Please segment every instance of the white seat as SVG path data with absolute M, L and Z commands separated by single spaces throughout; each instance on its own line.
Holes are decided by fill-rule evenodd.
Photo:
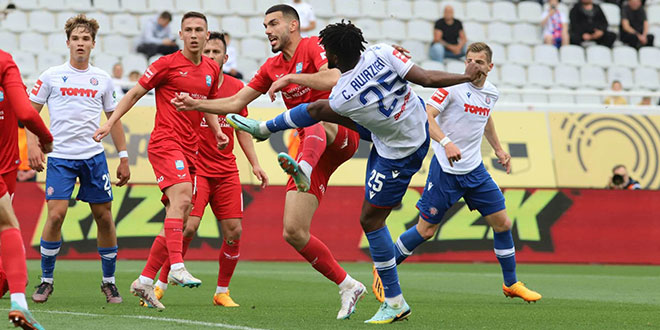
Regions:
M 53 11 L 59 11 L 63 10 L 68 9 L 65 3 L 65 0 L 41 0 L 39 1 L 40 9 L 44 10 Z
M 141 54 L 129 54 L 122 57 L 121 61 L 124 67 L 124 72 L 128 73 L 133 71 L 137 71 L 141 73 L 145 71 L 148 65 L 145 57 Z
M 622 86 L 625 90 L 629 90 L 634 87 L 633 76 L 632 72 L 629 68 L 625 67 L 617 66 L 613 66 L 608 69 L 608 80 L 607 80 L 609 84 L 616 80 L 620 81 Z
M 398 19 L 389 19 L 381 22 L 381 26 L 383 35 L 394 40 L 398 41 L 402 40 L 406 38 L 406 26 L 404 22 Z
M 65 34 L 58 32 L 52 33 L 47 36 L 48 41 L 48 52 L 65 55 L 69 54 L 69 50 L 66 44 L 67 39 Z
M 237 70 L 242 73 L 244 77 L 243 80 L 249 81 L 260 67 L 260 63 L 264 60 L 258 60 L 243 58 L 237 63 Z
M 532 65 L 528 67 L 527 75 L 529 84 L 532 84 L 544 87 L 545 88 L 552 87 L 554 84 L 553 72 L 551 68 L 547 66 L 543 65 Z
M 214 16 L 210 15 L 206 15 L 208 27 L 209 32 L 210 31 L 218 32 L 222 31 L 220 23 L 218 19 Z M 262 33 L 263 31 L 263 26 L 262 28 Z
M 445 6 L 450 5 L 451 5 L 454 10 L 454 17 L 463 21 L 466 17 L 464 2 L 465 1 L 461 1 L 451 0 L 449 1 L 442 1 L 441 5 L 440 6 L 440 10 L 438 13 L 438 18 L 443 16 Z
M 548 99 L 549 103 L 558 104 L 573 104 L 575 103 L 575 99 L 573 95 L 549 94 L 551 95 L 548 95 Z M 571 91 L 571 90 L 564 88 L 557 88 L 555 87 L 551 89 L 554 91 Z
M 248 19 L 247 22 L 248 31 L 247 34 L 252 37 L 265 37 L 265 30 L 263 26 L 263 17 L 259 17 L 255 16 Z
M 486 40 L 485 30 L 484 29 L 483 24 L 474 22 L 464 22 L 463 25 L 463 29 L 467 39 L 471 42 L 481 42 Z
M 489 46 L 491 48 L 492 56 L 491 62 L 493 63 L 497 66 L 502 65 L 507 62 L 507 56 L 505 47 L 503 45 L 496 43 L 490 43 Z
M 357 19 L 354 24 L 362 30 L 364 38 L 370 43 L 371 43 L 381 37 L 382 37 L 381 30 L 381 26 L 380 22 L 372 19 Z
M 265 39 L 244 38 L 246 39 L 241 40 L 240 55 L 241 57 L 245 57 L 255 59 L 260 59 L 258 60 L 264 59 L 268 56 Z
M 122 11 L 127 11 L 131 13 L 138 14 L 143 14 L 152 12 L 152 11 L 147 5 L 147 0 L 132 0 L 128 1 L 123 1 L 122 4 Z
M 513 44 L 508 46 L 508 50 L 507 54 L 508 62 L 515 64 L 529 65 L 533 63 L 532 52 L 531 48 L 529 46 L 518 44 Z
M 28 11 L 41 9 L 40 5 L 38 0 L 20 0 L 20 4 L 16 7 L 20 10 L 23 10 Z M 3 9 L 6 7 L 2 7 Z M 6 5 L 6 4 L 7 3 L 3 4 Z
M 386 11 L 386 2 L 382 0 L 361 0 L 361 11 L 363 15 L 368 17 L 375 18 L 383 19 L 388 17 Z
M 98 34 L 101 35 L 105 35 L 109 34 L 114 33 L 112 26 L 110 17 L 104 13 L 100 12 L 95 12 L 87 15 L 90 18 L 97 20 L 99 27 Z
M 412 4 L 413 8 L 414 18 L 419 18 L 433 21 L 439 19 L 439 12 L 436 0 L 434 1 L 421 0 L 419 1 L 414 1 Z
M 446 68 L 446 71 L 452 73 L 464 73 L 465 71 L 465 63 L 461 61 L 455 60 L 446 60 L 444 64 L 445 64 Z
M 102 11 L 106 13 L 117 13 L 122 11 L 119 0 L 94 0 L 93 3 L 94 7 L 98 10 Z
M 590 94 L 584 93 L 582 93 L 575 96 L 575 102 L 578 104 L 590 104 L 599 105 L 603 104 L 603 100 L 601 96 Z M 588 88 L 582 88 L 581 91 L 586 92 L 590 92 L 597 91 L 596 89 Z
M 656 68 L 656 69 L 660 68 L 660 61 L 657 60 L 660 59 L 660 49 L 655 48 L 651 47 L 642 47 L 639 51 L 639 57 L 641 66 L 646 66 Z
M 578 71 L 576 67 L 572 66 L 557 66 L 554 73 L 555 81 L 559 86 L 571 88 L 576 88 L 580 86 L 580 76 Z
M 214 15 L 225 15 L 229 12 L 229 8 L 227 4 L 226 0 L 202 0 L 201 5 L 202 3 L 203 12 Z
M 632 68 L 634 68 L 638 66 L 637 50 L 631 47 L 623 46 L 619 47 L 615 47 L 612 52 L 613 56 L 614 64 L 618 66 L 622 66 Z
M 498 101 L 504 103 L 521 103 L 522 101 L 522 96 L 518 93 L 506 92 L 502 92 L 501 91 L 500 96 Z M 516 86 L 504 84 L 500 84 L 499 88 L 501 89 L 499 90 L 510 89 L 514 89 L 518 87 Z
M 425 69 L 428 70 L 445 71 L 445 67 L 443 63 L 431 60 L 427 60 L 423 62 L 422 62 L 420 66 Z
M 577 66 L 581 66 L 585 64 L 585 57 L 584 50 L 582 47 L 575 45 L 564 45 L 559 50 L 561 62 L 564 64 L 574 65 Z
M 129 53 L 133 49 L 131 45 L 131 41 L 127 38 L 123 36 L 119 35 L 109 35 L 104 37 L 103 38 L 103 49 L 106 53 L 117 56 L 122 56 Z
M 524 67 L 519 65 L 511 64 L 506 64 L 501 67 L 501 81 L 506 84 L 512 85 L 517 87 L 521 87 L 525 86 L 527 82 L 526 79 L 526 75 Z
M 647 8 L 647 17 L 649 24 L 658 25 L 660 25 L 660 3 L 655 4 L 651 5 Z
M 80 12 L 87 12 L 92 10 L 93 8 L 90 0 L 65 0 L 66 8 Z
M 34 11 L 29 14 L 29 18 L 30 26 L 31 30 L 43 33 L 47 33 L 56 31 L 55 21 L 55 17 L 52 13 L 45 11 Z
M 557 6 L 557 10 L 565 16 L 567 20 L 567 23 L 570 23 L 570 17 L 569 12 L 570 14 L 570 9 L 567 4 L 560 2 Z M 539 21 L 538 21 L 539 23 L 541 19 L 540 16 L 543 13 L 539 13 Z
M 591 65 L 595 65 L 603 67 L 609 67 L 612 63 L 612 59 L 611 50 L 607 47 L 599 45 L 594 45 L 587 48 L 586 51 L 587 59 L 587 63 Z
M 17 37 L 14 33 L 6 31 L 0 31 L 0 45 L 2 45 L 0 48 L 5 51 L 11 53 L 13 53 L 19 49 L 19 47 Z
M 542 45 L 538 45 L 534 47 L 534 61 L 539 64 L 543 64 L 548 65 L 555 66 L 559 64 L 559 53 L 556 47 L 549 45 L 544 44 Z
M 488 74 L 487 80 L 494 84 L 499 84 L 501 80 L 499 66 L 494 66 L 490 72 Z
M 523 94 L 522 95 L 522 102 L 526 103 L 537 104 L 543 104 L 548 103 L 548 96 L 544 93 L 525 93 Z M 525 86 L 525 90 L 526 89 L 530 90 L 543 89 L 541 86 L 533 85 L 534 84 Z
M 400 20 L 402 19 L 406 20 L 412 18 L 412 12 L 411 5 L 409 1 L 401 0 L 391 0 L 387 2 L 386 16 L 396 19 Z
M 495 1 L 492 6 L 492 16 L 494 20 L 505 22 L 512 23 L 519 21 L 517 13 L 516 7 L 513 2 L 505 1 Z
M 421 20 L 410 20 L 407 25 L 407 30 L 408 38 L 414 40 L 424 41 L 428 42 L 432 38 L 433 24 L 427 21 Z
M 2 30 L 5 30 L 15 32 L 25 32 L 28 28 L 27 21 L 27 15 L 23 12 L 18 10 L 14 10 L 8 14 L 4 20 L 0 22 L 2 25 Z
M 354 18 L 361 17 L 362 15 L 360 9 L 360 2 L 353 0 L 334 0 L 336 10 L 336 14 L 343 17 Z
M 20 72 L 23 77 L 27 77 L 33 75 L 37 73 L 37 69 L 34 54 L 26 52 L 18 52 L 12 55 L 13 59 L 18 67 Z
M 174 8 L 177 12 L 182 13 L 184 13 L 190 11 L 203 12 L 202 6 L 200 0 L 174 0 Z
M 595 66 L 589 65 L 581 68 L 581 81 L 584 86 L 589 87 L 595 88 L 602 89 L 607 87 L 607 82 L 605 76 L 604 70 L 602 68 Z
M 313 9 L 316 16 L 327 18 L 333 17 L 335 14 L 335 12 L 332 1 L 324 0 L 310 0 L 309 2 L 311 5 Z
M 63 11 L 65 12 L 60 12 L 56 14 L 56 21 L 55 25 L 58 30 L 62 31 L 66 25 L 66 21 L 71 18 L 77 16 L 77 13 L 76 13 L 72 11 Z M 100 28 L 102 25 L 101 26 L 99 21 Z
M 482 1 L 469 1 L 466 5 L 466 11 L 467 19 L 482 22 L 487 22 L 491 21 L 490 5 Z
M 173 14 L 176 12 L 174 2 L 174 0 L 147 0 L 147 8 L 148 8 L 150 12 L 159 13 L 163 12 L 164 11 L 168 11 Z M 173 21 L 175 21 L 176 22 L 177 21 L 173 19 Z
M 415 62 L 421 62 L 428 59 L 428 50 L 427 43 L 419 41 L 410 40 L 403 41 L 401 46 L 409 50 Z
M 519 43 L 522 43 L 530 45 L 535 45 L 541 43 L 541 36 L 540 29 L 536 26 L 530 24 L 524 23 L 518 23 L 513 26 L 513 32 L 514 40 Z
M 649 89 L 653 90 L 660 89 L 660 78 L 656 69 L 644 67 L 640 67 L 635 69 L 634 75 L 635 81 L 634 86 L 637 88 L 642 88 Z
M 540 23 L 542 12 L 542 6 L 538 2 L 534 1 L 522 1 L 518 3 L 518 17 L 520 21 L 536 24 Z
M 620 8 L 619 6 L 611 3 L 607 3 L 603 2 L 600 6 L 607 20 L 610 27 L 616 27 L 618 28 L 621 23 Z
M 65 61 L 63 55 L 47 53 L 41 53 L 37 55 L 37 72 L 43 72 L 49 68 L 55 66 L 62 65 Z
M 499 22 L 495 22 L 488 25 L 488 40 L 492 42 L 498 42 L 504 44 L 509 44 L 513 42 L 512 35 L 511 26 L 508 24 Z
M 118 57 L 108 54 L 99 52 L 99 53 L 94 54 L 92 62 L 91 61 L 92 65 L 101 69 L 106 72 L 111 73 L 112 71 L 112 67 L 117 63 L 121 63 Z M 125 77 L 131 71 L 124 70 Z
M 35 54 L 44 52 L 44 48 L 45 40 L 43 34 L 39 33 L 31 32 L 25 32 L 19 35 L 19 45 L 21 50 Z
M 232 16 L 226 16 L 222 19 L 221 24 L 223 30 L 229 32 L 233 38 L 241 38 L 247 36 L 246 31 L 247 31 L 247 27 L 245 19 L 243 18 L 231 15 Z M 262 28 L 263 30 L 263 25 Z
M 137 36 L 142 31 L 138 28 L 138 24 L 137 20 L 134 15 L 126 14 L 116 14 L 118 15 L 113 15 L 112 20 L 112 26 L 114 31 L 123 35 L 130 36 Z

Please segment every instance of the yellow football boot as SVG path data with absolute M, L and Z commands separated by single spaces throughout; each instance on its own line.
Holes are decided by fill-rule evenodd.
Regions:
M 229 292 L 228 290 L 226 293 L 219 293 L 215 294 L 213 300 L 213 304 L 217 306 L 232 307 L 239 307 L 240 305 L 234 302 L 232 298 L 230 297 Z
M 372 273 L 373 273 L 373 277 L 372 290 L 376 299 L 381 303 L 385 302 L 384 289 L 381 280 L 381 279 L 375 267 L 376 266 L 373 266 Z
M 508 287 L 503 284 L 503 292 L 506 297 L 514 298 L 518 297 L 529 303 L 531 302 L 535 302 L 541 299 L 542 295 L 534 291 L 527 288 L 522 282 L 519 281 Z

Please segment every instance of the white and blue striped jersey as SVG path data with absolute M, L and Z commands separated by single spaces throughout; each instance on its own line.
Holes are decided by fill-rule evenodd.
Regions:
M 329 102 L 331 107 L 336 113 L 349 118 L 372 132 L 372 140 L 379 155 L 384 158 L 391 159 L 401 159 L 414 153 L 426 140 L 426 131 L 427 117 L 423 103 L 412 89 L 404 78 L 414 63 L 388 44 L 377 44 L 366 49 L 357 65 L 351 70 L 343 73 L 331 93 Z

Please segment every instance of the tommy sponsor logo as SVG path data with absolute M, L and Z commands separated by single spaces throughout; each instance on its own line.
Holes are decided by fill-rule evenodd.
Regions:
M 397 178 L 399 176 L 400 172 L 401 171 L 396 170 L 392 170 L 392 176 L 393 178 Z
M 37 80 L 37 81 L 33 87 L 31 91 L 32 94 L 36 96 L 38 93 L 43 83 L 41 80 Z
M 90 78 L 90 84 L 94 86 L 97 86 L 99 83 L 98 79 L 94 77 Z
M 185 168 L 185 166 L 183 160 L 176 160 L 175 163 L 175 168 L 178 170 L 184 170 Z
M 75 88 L 69 88 L 61 87 L 60 90 L 62 94 L 62 96 L 68 95 L 69 96 L 74 96 L 89 97 L 94 98 L 98 91 L 93 89 Z
M 431 99 L 439 104 L 441 104 L 446 98 L 448 94 L 448 93 L 445 89 L 441 88 L 440 88 L 436 90 L 432 96 Z
M 464 104 L 464 111 L 470 113 L 484 116 L 488 116 L 490 111 L 490 108 L 480 107 L 468 104 Z

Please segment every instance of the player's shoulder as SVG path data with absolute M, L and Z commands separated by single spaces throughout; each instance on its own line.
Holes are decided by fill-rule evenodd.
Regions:
M 4 66 L 5 65 L 8 63 L 13 62 L 13 58 L 11 54 L 0 49 L 0 65 Z
M 489 81 L 487 80 L 484 85 L 483 90 L 484 93 L 496 96 L 499 96 L 499 91 L 495 85 Z
M 99 75 L 102 79 L 107 80 L 112 80 L 111 76 L 104 70 L 98 67 L 97 67 L 90 65 L 90 69 L 89 72 L 96 75 Z
M 223 73 L 223 87 L 227 86 L 233 89 L 241 89 L 244 87 L 244 83 L 240 80 L 230 75 L 226 74 Z
M 62 74 L 70 74 L 72 71 L 67 64 L 68 63 L 63 63 L 65 64 L 62 64 L 50 67 L 43 72 L 42 73 L 40 77 L 41 80 Z

